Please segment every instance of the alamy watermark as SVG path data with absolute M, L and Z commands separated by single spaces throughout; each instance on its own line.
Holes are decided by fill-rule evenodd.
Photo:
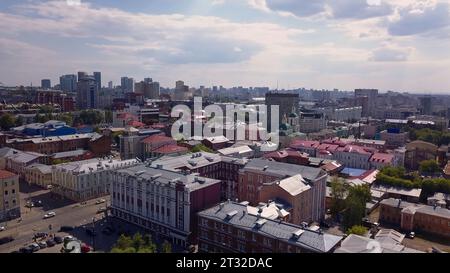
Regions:
M 274 105 L 270 106 L 270 125 L 269 127 L 267 105 L 245 105 L 226 104 L 224 112 L 222 107 L 215 104 L 209 105 L 203 109 L 203 102 L 201 97 L 195 97 L 194 100 L 193 114 L 190 107 L 183 105 L 178 105 L 173 108 L 171 112 L 171 118 L 179 118 L 172 126 L 171 133 L 173 138 L 178 141 L 183 140 L 224 137 L 231 141 L 245 141 L 243 140 L 269 142 L 273 145 L 266 147 L 266 150 L 277 151 L 279 144 L 279 105 Z

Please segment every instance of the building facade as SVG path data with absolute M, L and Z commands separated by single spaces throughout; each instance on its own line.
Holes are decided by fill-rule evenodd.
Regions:
M 20 209 L 19 186 L 19 175 L 4 170 L 0 170 L 0 221 L 7 221 L 21 217 L 20 216 Z
M 122 161 L 111 159 L 107 160 L 97 159 L 92 159 L 90 160 L 74 162 L 56 165 L 52 167 L 52 183 L 53 187 L 52 191 L 56 194 L 68 199 L 73 200 L 78 202 L 92 199 L 110 194 L 111 179 L 109 171 L 133 166 L 139 163 L 137 160 L 126 160 Z
M 149 167 L 142 165 L 136 166 L 111 172 L 111 197 L 112 213 L 115 217 L 142 227 L 154 233 L 157 238 L 167 238 L 176 245 L 187 246 L 197 241 L 197 220 L 196 213 L 220 202 L 220 181 L 203 177 Z
M 256 214 L 248 210 L 248 205 L 244 203 L 226 202 L 210 208 L 199 213 L 199 223 L 198 227 L 199 233 L 199 251 L 210 253 L 324 253 L 333 252 L 343 238 L 320 231 L 314 231 L 282 221 L 266 218 L 257 213 Z

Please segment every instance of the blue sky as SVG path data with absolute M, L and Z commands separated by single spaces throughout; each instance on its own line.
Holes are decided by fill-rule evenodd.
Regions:
M 82 71 L 102 71 L 105 86 L 109 79 L 118 84 L 121 76 L 131 76 L 138 80 L 151 76 L 167 87 L 174 86 L 176 80 L 182 79 L 190 86 L 276 86 L 278 81 L 280 88 L 336 88 L 347 90 L 366 87 L 411 92 L 450 92 L 450 0 L 200 0 L 47 0 L 1 0 L 0 8 L 0 82 L 9 85 L 39 83 L 41 78 L 50 78 L 55 84 L 60 75 Z

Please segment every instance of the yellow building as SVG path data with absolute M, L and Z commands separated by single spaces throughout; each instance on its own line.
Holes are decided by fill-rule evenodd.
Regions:
M 20 209 L 19 186 L 19 175 L 4 170 L 0 170 L 0 221 L 11 220 L 20 217 Z
M 52 166 L 40 164 L 34 164 L 30 166 L 25 168 L 25 181 L 30 184 L 34 184 L 44 188 L 47 188 L 52 182 Z

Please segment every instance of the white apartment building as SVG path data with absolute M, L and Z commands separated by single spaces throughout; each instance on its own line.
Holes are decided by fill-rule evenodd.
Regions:
M 76 201 L 83 201 L 107 195 L 110 193 L 110 170 L 114 170 L 133 166 L 139 163 L 136 159 L 122 161 L 113 159 L 92 159 L 88 160 L 67 163 L 53 166 L 52 169 L 52 178 L 53 192 L 68 199 Z
M 194 175 L 187 175 L 179 172 L 150 167 L 140 165 L 110 172 L 111 186 L 111 212 L 115 217 L 142 227 L 154 233 L 157 237 L 161 236 L 170 240 L 174 243 L 186 247 L 194 237 L 192 233 L 196 232 L 197 219 L 196 213 L 220 202 L 220 190 L 221 184 L 220 180 L 205 178 Z

